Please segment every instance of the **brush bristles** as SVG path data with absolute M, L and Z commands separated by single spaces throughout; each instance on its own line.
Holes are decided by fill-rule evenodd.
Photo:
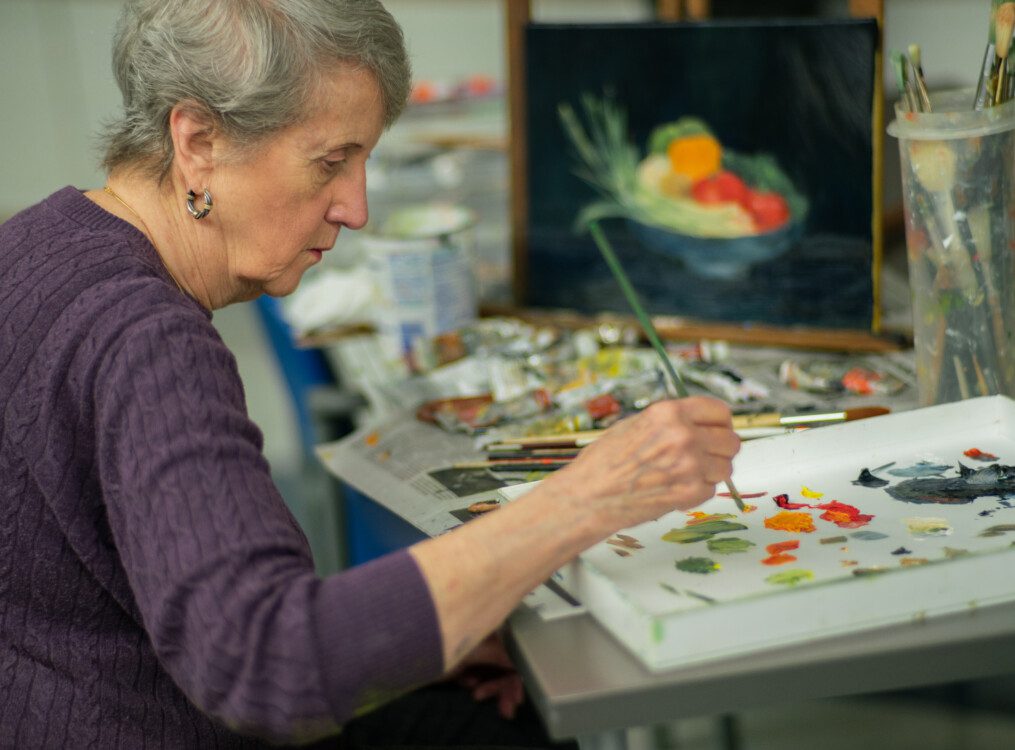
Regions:
M 996 54 L 1004 60 L 1008 55 L 1012 39 L 1013 27 L 1015 27 L 1015 3 L 1010 2 L 1000 5 L 997 12 L 995 27 L 995 40 Z
M 869 418 L 890 413 L 890 409 L 883 407 L 858 407 L 860 408 L 847 409 L 845 412 L 847 421 Z
M 921 64 L 921 47 L 917 44 L 913 43 L 908 46 L 908 52 L 910 60 L 915 68 L 919 71 Z

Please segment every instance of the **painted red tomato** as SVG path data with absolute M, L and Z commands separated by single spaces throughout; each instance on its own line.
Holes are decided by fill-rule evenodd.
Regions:
M 747 199 L 750 190 L 740 178 L 731 172 L 723 170 L 700 180 L 693 185 L 691 191 L 692 197 L 698 202 L 704 204 L 712 204 L 729 202 L 742 203 Z
M 752 191 L 748 196 L 745 207 L 751 214 L 754 220 L 758 232 L 766 232 L 779 228 L 789 220 L 790 214 L 788 206 L 784 198 L 775 192 Z

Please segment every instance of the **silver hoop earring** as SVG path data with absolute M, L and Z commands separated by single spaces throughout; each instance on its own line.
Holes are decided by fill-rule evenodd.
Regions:
M 202 219 L 208 215 L 213 207 L 212 197 L 208 189 L 203 190 L 204 205 L 199 211 L 195 206 L 196 195 L 192 189 L 187 192 L 186 207 L 191 216 L 196 220 Z

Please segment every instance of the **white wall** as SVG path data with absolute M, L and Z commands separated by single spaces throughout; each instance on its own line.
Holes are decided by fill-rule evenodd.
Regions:
M 68 183 L 84 186 L 100 184 L 103 177 L 97 168 L 94 135 L 103 119 L 115 111 L 119 97 L 110 72 L 109 53 L 110 33 L 120 5 L 120 0 L 0 0 L 0 165 L 0 217 L 5 217 Z M 477 72 L 503 78 L 504 64 L 503 14 L 501 0 L 388 0 L 388 6 L 404 26 L 418 77 L 450 80 Z M 986 3 L 981 0 L 888 0 L 886 6 L 886 49 L 904 49 L 910 41 L 922 44 L 928 81 L 931 87 L 973 83 L 986 37 Z M 647 0 L 534 0 L 536 18 L 555 21 L 644 18 L 650 6 Z M 886 91 L 893 96 L 895 87 L 886 71 Z

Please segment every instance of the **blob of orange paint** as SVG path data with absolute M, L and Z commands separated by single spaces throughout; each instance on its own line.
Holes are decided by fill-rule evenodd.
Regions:
M 784 511 L 765 519 L 765 526 L 770 529 L 798 533 L 810 533 L 816 530 L 812 518 L 809 513 L 799 512 Z

